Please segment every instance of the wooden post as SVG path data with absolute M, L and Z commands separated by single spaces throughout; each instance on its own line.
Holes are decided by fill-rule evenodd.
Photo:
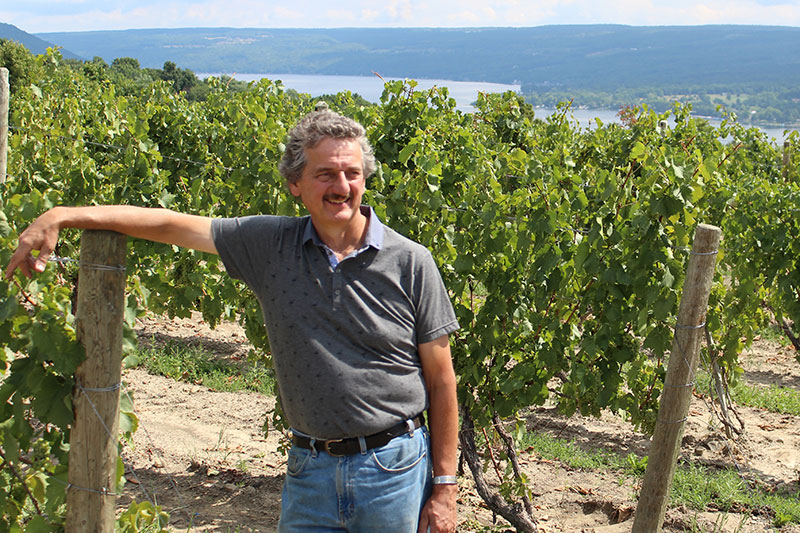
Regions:
M 70 445 L 65 532 L 113 533 L 115 521 L 118 423 L 122 352 L 122 331 L 124 307 L 126 236 L 111 231 L 84 231 L 81 241 L 80 263 L 76 317 L 78 339 L 86 349 L 86 359 L 75 372 L 76 385 L 73 395 L 75 420 L 70 436 Z
M 722 231 L 717 227 L 701 224 L 697 228 L 683 290 L 671 352 L 655 430 L 652 440 L 645 476 L 635 516 L 632 533 L 652 533 L 661 531 L 676 464 L 685 422 L 688 414 L 698 357 L 697 357 L 705 323 L 709 295 L 713 279 L 717 253 Z
M 783 161 L 782 176 L 785 182 L 786 178 L 787 180 L 789 167 L 791 163 L 790 150 L 791 146 L 791 142 L 785 139 L 783 146 Z
M 8 130 L 9 102 L 10 95 L 9 78 L 9 71 L 5 68 L 0 68 L 0 183 L 4 183 L 7 175 Z

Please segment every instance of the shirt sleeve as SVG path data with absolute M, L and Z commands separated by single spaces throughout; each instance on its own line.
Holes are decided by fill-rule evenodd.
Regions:
M 263 275 L 264 267 L 270 263 L 282 244 L 284 217 L 266 215 L 246 216 L 248 217 L 213 219 L 212 224 L 212 237 L 217 250 L 229 275 L 234 278 L 242 280 L 251 287 L 258 283 L 260 274 Z
M 429 342 L 449 333 L 456 331 L 459 327 L 452 304 L 434 259 L 428 250 L 424 249 L 419 258 L 415 274 L 416 335 L 417 344 Z

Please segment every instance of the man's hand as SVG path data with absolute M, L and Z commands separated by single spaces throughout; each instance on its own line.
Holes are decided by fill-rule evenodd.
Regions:
M 57 215 L 51 210 L 39 217 L 20 235 L 18 246 L 11 258 L 5 272 L 6 279 L 10 279 L 17 268 L 28 278 L 32 277 L 33 272 L 39 273 L 43 271 L 49 258 L 57 243 L 60 228 Z M 31 252 L 35 250 L 40 252 L 35 258 Z
M 452 533 L 456 531 L 457 517 L 457 499 L 458 489 L 457 485 L 435 485 L 431 496 L 424 506 L 420 516 L 420 520 L 418 533 Z

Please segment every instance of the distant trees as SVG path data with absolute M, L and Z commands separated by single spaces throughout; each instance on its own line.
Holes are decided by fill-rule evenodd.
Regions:
M 193 71 L 187 69 L 181 69 L 177 67 L 175 63 L 171 61 L 164 62 L 162 70 L 156 72 L 160 79 L 171 83 L 176 92 L 188 93 L 199 82 Z
M 725 113 L 734 113 L 743 123 L 762 124 L 782 124 L 793 125 L 800 124 L 800 89 L 789 87 L 758 88 L 739 85 L 623 88 L 613 92 L 563 88 L 544 90 L 530 86 L 523 87 L 524 98 L 534 106 L 553 108 L 560 102 L 570 102 L 576 107 L 603 109 L 617 109 L 644 104 L 656 112 L 667 111 L 676 102 L 691 104 L 694 115 L 720 117 Z
M 142 68 L 138 59 L 131 57 L 122 57 L 114 59 L 110 65 L 101 57 L 97 56 L 87 61 L 61 57 L 57 50 L 52 56 L 35 56 L 23 45 L 16 41 L 0 38 L 0 67 L 8 68 L 12 95 L 20 87 L 29 86 L 37 80 L 42 73 L 42 60 L 46 57 L 85 75 L 87 79 L 100 83 L 113 84 L 120 95 L 132 95 L 140 93 L 144 87 L 155 82 L 167 82 L 176 93 L 183 94 L 188 100 L 199 101 L 205 100 L 212 89 L 207 80 L 199 80 L 192 70 L 179 68 L 172 60 L 165 62 L 162 69 Z M 248 89 L 249 84 L 235 79 L 229 76 L 222 76 L 217 84 L 228 92 L 240 92 Z
M 24 46 L 16 41 L 5 39 L 0 39 L 0 67 L 4 67 L 8 69 L 9 73 L 9 82 L 11 94 L 14 94 L 18 88 L 29 85 L 35 77 L 40 68 L 33 54 Z
M 144 86 L 157 81 L 164 81 L 170 84 L 176 93 L 183 93 L 189 100 L 204 100 L 209 91 L 208 86 L 198 79 L 192 70 L 179 68 L 174 62 L 166 61 L 162 69 L 142 68 L 138 59 L 131 57 L 122 57 L 114 59 L 110 66 L 100 57 L 96 57 L 92 60 L 85 62 L 67 62 L 80 67 L 89 78 L 98 81 L 106 80 L 116 85 L 120 93 L 129 95 L 140 91 Z
M 153 81 L 153 79 L 151 75 L 141 69 L 138 59 L 130 57 L 122 57 L 113 60 L 110 69 L 111 73 L 122 78 L 137 82 L 146 83 Z

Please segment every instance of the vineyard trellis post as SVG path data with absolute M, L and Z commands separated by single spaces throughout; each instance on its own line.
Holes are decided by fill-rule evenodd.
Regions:
M 86 359 L 76 371 L 73 398 L 75 420 L 71 431 L 67 493 L 67 511 L 65 529 L 67 533 L 88 532 L 114 532 L 117 482 L 119 397 L 121 379 L 122 337 L 124 306 L 126 237 L 116 232 L 88 230 L 82 234 L 76 317 L 78 339 L 86 349 Z
M 8 132 L 9 120 L 9 104 L 10 96 L 9 73 L 8 68 L 0 67 L 0 183 L 4 183 L 7 175 Z
M 713 280 L 718 248 L 721 237 L 721 230 L 714 226 L 700 224 L 696 231 L 686 274 L 669 362 L 645 475 L 635 516 L 632 533 L 652 533 L 661 531 L 680 446 L 682 436 L 692 394 L 700 344 L 703 338 L 709 296 Z

